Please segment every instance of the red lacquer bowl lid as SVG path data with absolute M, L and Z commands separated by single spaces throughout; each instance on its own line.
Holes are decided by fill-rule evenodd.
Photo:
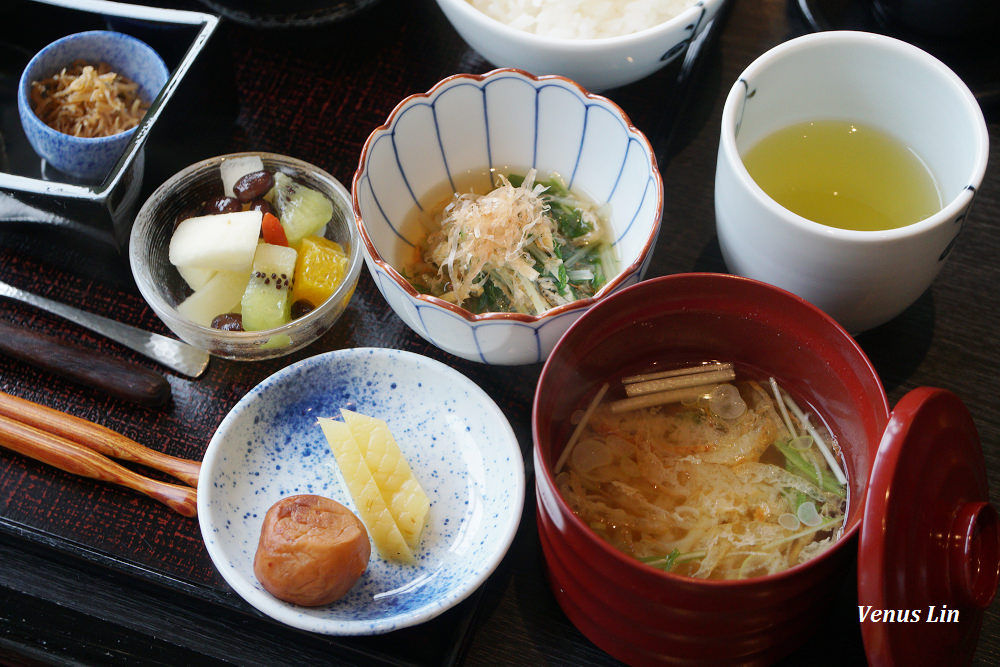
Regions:
M 984 457 L 973 420 L 964 404 L 950 391 L 921 387 L 909 393 L 896 405 L 882 439 L 871 474 L 858 551 L 859 620 L 870 665 L 965 664 L 971 661 L 985 609 L 994 598 L 1000 578 L 1000 532 L 997 512 L 989 503 Z

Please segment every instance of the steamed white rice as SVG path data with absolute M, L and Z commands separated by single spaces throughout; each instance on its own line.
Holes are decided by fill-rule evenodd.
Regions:
M 571 39 L 588 39 L 612 37 L 633 33 L 662 23 L 676 16 L 689 7 L 695 4 L 695 0 L 467 0 L 472 6 L 493 18 L 520 30 L 544 36 Z

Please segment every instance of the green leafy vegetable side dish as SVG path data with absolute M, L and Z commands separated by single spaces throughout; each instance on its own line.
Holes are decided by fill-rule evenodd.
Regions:
M 582 298 L 593 296 L 617 271 L 618 263 L 609 240 L 607 212 L 585 197 L 569 189 L 557 173 L 539 180 L 534 169 L 524 174 L 499 175 L 497 187 L 487 194 L 455 193 L 437 217 L 438 229 L 428 235 L 420 250 L 420 261 L 407 268 L 406 274 L 417 290 L 455 303 L 473 312 L 517 312 L 535 315 Z

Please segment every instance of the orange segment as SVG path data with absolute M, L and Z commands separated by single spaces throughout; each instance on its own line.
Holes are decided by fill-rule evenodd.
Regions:
M 317 307 L 330 297 L 343 280 L 347 269 L 348 261 L 345 251 L 338 243 L 319 236 L 308 236 L 303 239 L 299 248 L 299 260 L 296 266 L 292 294 L 293 302 L 302 299 Z

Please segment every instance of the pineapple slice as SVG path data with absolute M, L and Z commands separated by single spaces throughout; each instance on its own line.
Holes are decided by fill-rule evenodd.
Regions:
M 368 467 L 410 549 L 415 549 L 419 542 L 429 509 L 429 499 L 414 475 L 408 463 L 400 450 L 387 425 L 383 420 L 342 409 L 341 413 L 366 461 Z
M 370 534 L 377 549 L 383 558 L 411 563 L 415 560 L 412 551 L 401 533 L 377 484 L 366 464 L 364 457 L 347 424 L 327 418 L 319 418 L 318 421 L 333 452 L 358 511 Z

